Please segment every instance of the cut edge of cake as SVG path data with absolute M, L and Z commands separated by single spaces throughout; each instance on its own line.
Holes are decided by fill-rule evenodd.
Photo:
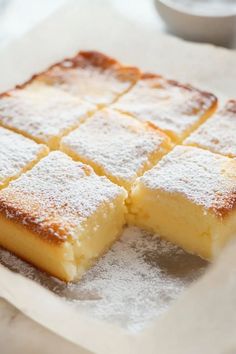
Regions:
M 88 236 L 86 231 L 81 235 L 88 238 L 84 241 L 71 242 L 71 241 L 54 242 L 50 239 L 40 238 L 38 234 L 32 231 L 27 230 L 21 223 L 18 223 L 0 213 L 0 224 L 1 228 L 0 239 L 0 245 L 4 248 L 43 271 L 66 282 L 75 282 L 81 279 L 85 271 L 91 267 L 103 254 L 107 252 L 112 245 L 121 235 L 126 221 L 125 217 L 126 213 L 126 209 L 122 199 L 117 198 L 114 202 L 112 208 L 104 209 L 99 211 L 98 218 L 108 212 L 108 217 L 103 225 L 99 225 L 98 231 L 92 229 L 88 227 L 87 230 L 92 233 Z M 93 250 L 86 255 L 82 252 L 88 247 Z
M 96 105 L 73 96 L 56 88 L 48 86 L 42 83 L 35 83 L 29 86 L 19 85 L 15 88 L 4 93 L 0 94 L 0 103 L 3 107 L 0 111 L 0 126 L 32 140 L 39 144 L 47 145 L 52 150 L 57 150 L 59 147 L 61 139 L 75 129 L 95 112 L 97 111 Z M 68 112 L 72 109 L 73 119 L 64 127 L 57 126 L 55 121 L 54 127 L 55 129 L 59 128 L 57 132 L 50 132 L 50 125 L 46 126 L 44 124 L 43 119 L 50 119 L 50 113 L 45 112 L 45 106 L 43 111 L 37 114 L 42 117 L 42 124 L 38 120 L 30 119 L 28 127 L 24 127 L 24 120 L 21 126 L 20 124 L 19 115 L 23 117 L 25 113 L 21 112 L 21 100 L 24 100 L 28 98 L 27 104 L 34 104 L 34 99 L 36 103 L 39 96 L 48 93 L 55 97 L 59 94 L 63 100 L 64 97 L 66 101 L 60 100 L 65 106 L 63 109 L 64 116 L 66 105 L 68 106 Z M 4 101 L 6 102 L 13 99 L 13 103 L 7 108 L 10 112 L 4 111 Z M 37 106 L 35 112 L 32 107 L 27 114 L 34 116 L 38 109 Z M 54 104 L 55 108 L 51 107 L 46 108 L 52 112 L 56 109 L 55 100 Z M 17 103 L 19 106 L 17 111 L 14 107 Z M 54 113 L 53 118 L 57 115 Z
M 65 281 L 76 281 L 80 279 L 86 269 L 90 267 L 112 244 L 121 234 L 125 222 L 126 212 L 125 199 L 127 194 L 124 189 L 114 184 L 104 177 L 100 177 L 95 174 L 91 167 L 74 161 L 62 152 L 52 152 L 43 159 L 31 170 L 23 175 L 0 192 L 0 245 L 37 267 Z M 80 196 L 75 197 L 71 195 L 73 187 L 82 182 L 75 180 L 75 173 L 80 178 L 90 178 L 93 185 L 90 191 L 84 190 L 84 195 L 90 192 L 89 200 L 93 203 L 86 206 L 86 199 L 80 200 Z M 71 176 L 68 169 L 68 178 L 71 178 L 71 185 L 68 189 L 68 200 L 66 200 L 63 187 L 64 183 L 54 169 L 59 170 L 60 164 L 66 168 L 72 166 L 73 172 Z M 55 184 L 60 183 L 56 187 L 56 197 L 46 185 L 49 177 Z M 91 195 L 91 190 L 104 189 L 104 196 L 99 190 L 98 197 Z M 35 186 L 35 175 L 38 180 L 40 186 Z M 79 206 L 74 202 L 77 197 L 79 201 Z M 64 169 L 63 175 L 66 173 Z
M 171 153 L 167 155 L 151 170 L 146 173 L 136 181 L 131 193 L 129 209 L 129 223 L 149 230 L 173 243 L 177 244 L 188 252 L 199 256 L 205 259 L 210 260 L 214 259 L 220 252 L 228 240 L 236 235 L 236 161 L 198 148 L 193 147 L 177 146 Z M 186 175 L 181 177 L 181 163 L 173 165 L 173 171 L 167 167 L 171 163 L 171 159 L 179 156 L 186 151 L 194 154 L 198 152 L 206 157 L 210 164 L 211 157 L 215 162 L 212 172 L 213 180 L 206 181 L 204 186 L 199 172 L 199 182 L 204 190 L 210 192 L 204 200 L 200 194 L 198 196 L 194 190 L 198 188 L 195 184 L 196 180 L 192 175 L 194 173 L 190 172 L 191 176 Z M 184 186 L 190 184 L 192 179 L 194 179 L 191 190 Z M 179 177 L 175 180 L 175 173 L 177 168 L 179 168 Z M 196 164 L 196 175 L 198 171 L 199 160 Z M 211 167 L 207 166 L 208 170 L 207 174 L 210 174 Z M 202 170 L 204 175 L 204 166 L 199 166 Z M 220 178 L 217 174 L 219 172 L 223 174 Z M 158 178 L 158 182 L 155 187 L 156 177 Z M 214 180 L 215 177 L 217 180 L 214 187 Z M 219 187 L 222 182 L 222 191 Z M 191 168 L 191 164 L 189 164 L 189 172 Z M 159 175 L 161 169 L 164 171 Z

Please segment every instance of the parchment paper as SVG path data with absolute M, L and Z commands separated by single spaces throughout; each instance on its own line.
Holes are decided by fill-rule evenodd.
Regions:
M 0 270 L 0 295 L 13 304 L 29 316 L 53 331 L 93 352 L 104 354 L 119 353 L 176 353 L 186 354 L 199 353 L 236 353 L 236 314 L 235 310 L 236 296 L 236 243 L 225 249 L 220 260 L 209 270 L 205 262 L 184 252 L 137 229 L 132 228 L 124 231 L 121 241 L 117 242 L 109 253 L 86 275 L 78 286 L 73 285 L 67 286 L 27 265 L 5 251 L 0 252 L 1 263 Z M 1 80 L 0 90 L 4 91 L 17 83 L 23 82 L 36 72 L 44 69 L 49 65 L 67 56 L 71 56 L 81 49 L 97 49 L 114 56 L 126 63 L 138 65 L 144 69 L 160 73 L 169 77 L 194 84 L 201 88 L 211 90 L 222 99 L 236 97 L 236 53 L 207 45 L 192 44 L 158 33 L 155 29 L 129 22 L 116 12 L 108 1 L 93 0 L 89 4 L 84 0 L 73 2 L 55 14 L 23 38 L 1 50 L 0 61 Z M 195 285 L 190 284 L 199 278 Z

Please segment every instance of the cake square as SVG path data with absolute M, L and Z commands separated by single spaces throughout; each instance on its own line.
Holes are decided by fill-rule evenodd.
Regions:
M 9 182 L 18 177 L 23 173 L 32 168 L 40 159 L 48 154 L 48 148 L 44 145 L 38 144 L 32 140 L 4 128 L 0 127 L 0 189 L 5 188 L 9 183 Z
M 129 116 L 110 109 L 105 109 L 97 112 L 77 129 L 72 132 L 63 138 L 61 144 L 61 149 L 75 159 L 92 166 L 98 175 L 105 175 L 111 180 L 129 190 L 135 179 L 156 163 L 172 146 L 171 142 L 168 136 L 149 124 L 141 122 Z
M 73 58 L 64 60 L 62 62 L 52 66 L 49 70 L 35 77 L 31 83 L 39 81 L 58 88 L 102 107 L 110 104 L 131 87 L 139 79 L 140 75 L 139 69 L 122 65 L 116 60 L 98 52 L 92 51 L 80 52 Z
M 197 146 L 211 151 L 217 153 L 231 157 L 236 158 L 236 100 L 229 100 L 224 107 L 211 117 L 195 131 L 183 142 L 187 145 Z
M 130 222 L 153 231 L 162 237 L 182 247 L 187 251 L 198 255 L 206 259 L 211 259 L 216 256 L 227 241 L 236 234 L 236 160 L 198 148 L 186 146 L 177 146 L 152 169 L 139 178 L 131 191 Z
M 44 158 L 32 169 L 13 182 L 6 188 L 0 191 L 0 245 L 11 251 L 36 266 L 65 281 L 74 281 L 80 278 L 86 268 L 109 247 L 120 234 L 124 223 L 126 210 L 124 203 L 126 191 L 122 188 L 112 183 L 105 177 L 97 176 L 91 167 L 74 161 L 62 152 L 52 152 Z
M 180 142 L 203 122 L 208 118 L 210 114 L 214 112 L 217 104 L 217 98 L 212 94 L 201 91 L 189 85 L 184 85 L 172 80 L 167 80 L 160 76 L 152 74 L 143 74 L 141 79 L 137 83 L 129 92 L 121 97 L 113 106 L 113 108 L 125 113 L 129 114 L 143 121 L 149 121 L 169 135 L 174 142 Z
M 88 114 L 96 109 L 96 106 L 81 100 L 70 95 L 65 92 L 56 89 L 43 84 L 37 84 L 37 85 L 15 89 L 5 94 L 1 95 L 0 100 L 0 125 L 13 130 L 26 136 L 32 138 L 37 142 L 46 144 L 52 149 L 56 149 L 62 136 L 78 126 L 88 115 Z

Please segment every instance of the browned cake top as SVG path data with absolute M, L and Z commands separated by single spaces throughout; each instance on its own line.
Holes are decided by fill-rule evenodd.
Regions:
M 114 108 L 132 115 L 142 120 L 151 122 L 161 129 L 177 137 L 182 135 L 194 126 L 202 116 L 203 116 L 212 108 L 216 106 L 217 100 L 213 94 L 201 91 L 189 85 L 184 85 L 172 80 L 167 80 L 160 76 L 152 74 L 143 74 L 142 79 L 126 94 L 121 97 L 113 106 Z
M 90 167 L 81 163 L 74 162 L 71 158 L 61 152 L 51 152 L 48 156 L 43 159 L 30 171 L 23 175 L 17 180 L 13 182 L 5 189 L 0 192 L 0 213 L 14 222 L 22 224 L 28 229 L 36 233 L 40 236 L 52 242 L 61 242 L 72 239 L 77 237 L 78 231 L 82 229 L 84 224 L 96 211 L 100 207 L 106 203 L 113 203 L 116 198 L 120 195 L 125 196 L 125 191 L 120 187 L 110 182 L 107 178 L 97 176 Z
M 236 160 L 225 157 L 199 148 L 184 146 L 177 146 L 167 155 L 151 170 L 146 173 L 140 179 L 141 183 L 151 189 L 164 191 L 170 193 L 179 193 L 195 203 L 204 207 L 204 209 L 211 210 L 217 215 L 222 217 L 230 212 L 236 205 Z
M 236 100 L 230 100 L 218 113 L 214 115 L 210 118 L 193 133 L 185 140 L 185 143 L 189 145 L 197 145 L 209 149 L 214 152 L 218 153 L 232 157 L 236 157 Z
M 131 87 L 140 77 L 140 70 L 134 67 L 129 67 L 121 65 L 118 61 L 98 52 L 91 51 L 89 52 L 80 52 L 75 57 L 67 59 L 53 66 L 48 70 L 32 79 L 31 83 L 39 80 L 87 100 L 96 104 L 104 105 L 109 104 L 114 101 L 117 97 Z

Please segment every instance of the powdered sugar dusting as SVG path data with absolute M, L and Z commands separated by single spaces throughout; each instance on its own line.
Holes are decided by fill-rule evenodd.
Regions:
M 96 170 L 96 164 L 105 174 L 110 175 L 118 179 L 125 180 L 130 183 L 136 179 L 136 177 L 142 173 L 144 168 L 151 167 L 151 156 L 158 151 L 162 152 L 162 144 L 169 139 L 163 134 L 145 124 L 125 115 L 112 110 L 107 109 L 98 112 L 78 128 L 67 136 L 62 139 L 62 146 L 68 148 L 80 157 L 82 157 L 82 161 L 90 162 Z
M 169 308 L 171 304 L 180 294 L 186 288 L 204 272 L 207 263 L 199 258 L 188 254 L 176 246 L 149 234 L 137 228 L 132 227 L 125 230 L 121 239 L 117 241 L 110 251 L 100 259 L 96 265 L 88 271 L 78 284 L 66 284 L 37 270 L 6 251 L 0 250 L 0 256 L 1 262 L 10 268 L 38 282 L 64 298 L 79 312 L 83 311 L 95 318 L 113 323 L 133 331 L 137 331 L 143 328 Z
M 115 60 L 97 52 L 82 52 L 77 54 L 74 58 L 66 60 L 54 66 L 44 73 L 36 77 L 36 81 L 42 81 L 46 83 L 90 102 L 101 105 L 106 105 L 110 104 L 120 95 L 130 88 L 133 84 L 140 76 L 140 71 L 134 67 L 125 67 Z
M 43 159 L 31 170 L 9 185 L 10 186 L 0 192 L 0 211 L 5 214 L 8 218 L 16 219 L 43 237 L 51 237 L 52 241 L 63 240 L 77 235 L 76 231 L 98 208 L 106 203 L 112 203 L 120 195 L 126 196 L 125 190 L 110 182 L 107 178 L 97 176 L 89 166 L 75 162 L 66 155 L 60 152 L 51 152 L 48 156 Z
M 15 178 L 28 167 L 28 165 L 32 163 L 37 161 L 39 155 L 47 152 L 47 148 L 45 146 L 37 144 L 37 143 L 20 135 L 3 128 L 0 128 L 0 187 L 4 185 L 8 181 L 13 178 Z
M 114 108 L 132 115 L 144 121 L 150 121 L 164 131 L 173 133 L 177 135 L 181 135 L 187 131 L 199 121 L 200 117 L 205 113 L 216 103 L 216 99 L 214 95 L 199 91 L 193 88 L 178 84 L 175 82 L 166 80 L 161 77 L 152 75 L 151 77 L 145 77 L 141 80 L 126 94 L 121 97 L 113 106 Z
M 109 71 L 102 71 L 92 67 L 84 69 L 79 68 L 73 69 L 62 70 L 58 67 L 54 67 L 50 73 L 50 78 L 53 80 L 50 83 L 66 92 L 84 99 L 90 102 L 98 104 L 108 104 L 112 102 L 118 95 L 129 88 L 130 84 L 129 82 L 124 82 L 117 79 L 113 72 Z
M 85 101 L 80 100 L 68 94 L 42 84 L 38 84 L 22 89 L 13 90 L 7 95 L 0 98 L 0 123 L 9 128 L 14 129 L 41 142 L 50 144 L 50 139 L 61 136 L 69 130 L 75 128 L 86 116 L 89 112 L 94 110 L 95 106 Z
M 144 174 L 140 179 L 141 183 L 154 190 L 162 190 L 171 193 L 178 193 L 183 195 L 190 200 L 197 204 L 202 206 L 207 209 L 211 209 L 220 214 L 224 211 L 231 210 L 235 202 L 236 188 L 236 161 L 232 159 L 198 148 L 185 146 L 177 146 L 167 155 L 151 170 Z
M 211 151 L 232 157 L 236 157 L 236 101 L 230 100 L 223 109 L 218 112 L 218 114 L 214 115 L 210 118 L 201 126 L 193 133 L 186 139 L 184 143 L 188 145 L 195 145 L 211 150 Z

